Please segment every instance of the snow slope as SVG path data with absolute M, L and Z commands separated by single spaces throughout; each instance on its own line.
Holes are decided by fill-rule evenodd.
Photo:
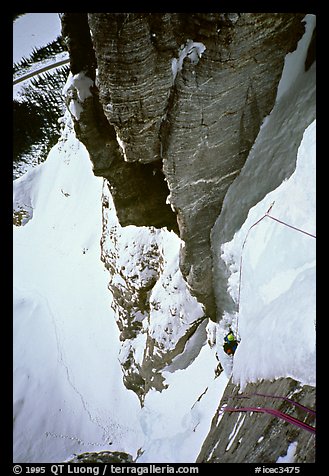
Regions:
M 110 306 L 110 295 L 107 289 L 107 274 L 100 260 L 101 212 L 102 180 L 93 176 L 89 158 L 84 146 L 75 139 L 72 131 L 53 148 L 46 162 L 14 182 L 17 204 L 20 196 L 26 199 L 28 189 L 34 217 L 24 226 L 14 228 L 14 403 L 15 407 L 14 444 L 15 461 L 29 462 L 33 461 L 46 462 L 61 461 L 74 452 L 93 448 L 106 449 L 113 447 L 134 453 L 142 437 L 138 419 L 139 405 L 137 397 L 123 386 L 121 368 L 117 358 L 119 350 L 118 330 Z
M 152 390 L 147 394 L 141 414 L 141 424 L 145 434 L 145 442 L 143 448 L 143 454 L 139 457 L 138 462 L 159 463 L 193 463 L 199 454 L 202 444 L 210 428 L 211 421 L 219 403 L 228 381 L 224 371 L 219 377 L 215 378 L 214 370 L 218 363 L 213 352 L 206 344 L 196 359 L 187 369 L 177 370 L 173 373 L 163 372 L 169 387 L 160 393 Z
M 315 168 L 316 151 L 315 98 L 315 64 L 305 73 L 304 66 L 308 45 L 315 23 L 315 15 L 306 15 L 307 28 L 294 53 L 287 55 L 275 105 L 270 115 L 265 119 L 247 160 L 240 174 L 230 188 L 225 198 L 222 211 L 213 229 L 212 240 L 217 300 L 225 310 L 221 324 L 212 326 L 213 340 L 219 347 L 220 360 L 224 363 L 228 376 L 233 370 L 233 381 L 240 385 L 242 391 L 248 382 L 290 376 L 305 384 L 315 385 L 315 315 L 316 311 L 315 294 L 316 289 L 315 270 L 316 233 L 315 228 L 316 205 L 315 196 L 316 191 Z M 241 340 L 233 362 L 224 353 L 221 348 L 222 339 L 231 325 Z M 282 224 L 264 215 L 268 212 L 273 217 L 287 223 Z M 226 273 L 228 281 L 221 281 L 221 276 Z M 297 228 L 310 234 L 306 234 L 287 225 Z
M 59 462 L 68 459 L 73 453 L 108 449 L 129 452 L 135 457 L 139 448 L 142 448 L 141 462 L 194 462 L 211 424 L 212 417 L 227 382 L 225 374 L 215 379 L 215 370 L 218 364 L 214 351 L 205 345 L 200 354 L 187 369 L 174 371 L 173 365 L 164 374 L 168 387 L 160 393 L 150 390 L 141 410 L 137 396 L 123 386 L 120 359 L 123 355 L 115 316 L 111 308 L 111 296 L 107 288 L 108 273 L 101 261 L 100 239 L 102 234 L 102 180 L 94 176 L 86 149 L 76 138 L 68 117 L 62 139 L 52 150 L 45 162 L 14 181 L 14 210 L 27 211 L 21 227 L 14 226 L 14 462 Z M 172 287 L 180 283 L 176 269 L 173 283 L 166 283 L 168 273 L 164 271 L 162 284 L 154 286 L 153 298 L 164 300 L 163 315 L 154 310 L 152 319 L 145 328 L 160 340 L 159 329 L 168 324 L 166 321 L 157 324 L 158 316 L 165 316 L 166 307 L 171 306 Z M 157 234 L 169 264 L 168 272 L 173 273 L 177 267 L 179 246 L 173 246 L 173 233 L 163 230 Z M 121 228 L 123 243 L 129 243 L 133 227 Z M 190 307 L 187 291 L 178 289 L 179 293 L 174 293 L 174 306 L 184 295 Z M 144 339 L 135 342 L 135 353 L 143 353 Z M 147 230 L 139 234 L 142 241 Z M 141 242 L 135 245 L 142 247 L 146 244 Z M 123 256 L 128 268 L 129 261 Z M 182 362 L 176 365 L 180 369 Z
M 140 409 L 137 397 L 123 386 L 121 369 L 118 358 L 121 348 L 107 287 L 108 277 L 100 260 L 101 212 L 102 180 L 93 176 L 88 155 L 83 145 L 75 139 L 73 131 L 67 125 L 66 135 L 52 151 L 46 162 L 14 182 L 16 207 L 28 197 L 33 216 L 23 227 L 14 227 L 14 451 L 16 462 L 56 462 L 65 460 L 74 453 L 106 449 L 127 451 L 136 456 L 138 448 L 142 451 L 137 462 L 193 462 L 198 454 L 228 380 L 224 372 L 216 379 L 214 371 L 218 363 L 213 349 L 206 344 L 188 369 L 163 372 L 168 388 L 160 392 L 152 390 L 145 397 L 144 407 Z M 247 221 L 233 241 L 223 247 L 224 257 L 231 262 L 231 292 L 237 294 L 239 252 L 245 240 L 240 306 L 239 329 L 241 342 L 234 359 L 233 378 L 240 384 L 256 379 L 290 375 L 313 385 L 314 367 L 314 239 L 266 218 L 248 232 L 250 226 L 258 220 L 274 201 L 271 213 L 288 222 L 297 216 L 303 220 L 290 223 L 314 232 L 314 208 L 313 185 L 309 179 L 314 176 L 314 144 L 315 122 L 306 131 L 300 148 L 296 171 L 291 178 L 250 211 Z M 296 344 L 292 350 L 284 340 L 293 334 Z M 208 324 L 209 342 L 211 337 L 214 324 Z M 264 308 L 270 310 L 262 322 Z M 225 369 L 229 375 L 231 359 Z
M 239 304 L 239 313 L 233 316 L 241 341 L 236 352 L 233 365 L 233 380 L 240 385 L 242 391 L 246 383 L 264 379 L 272 379 L 289 376 L 305 384 L 315 385 L 316 358 L 315 351 L 316 269 L 315 208 L 315 136 L 316 130 L 315 121 L 306 130 L 299 148 L 296 171 L 290 178 L 251 209 L 243 226 L 235 235 L 232 241 L 222 246 L 222 257 L 230 267 L 229 291 Z M 269 216 L 258 222 L 270 208 Z M 285 224 L 277 222 L 273 218 L 282 220 Z M 288 224 L 299 229 L 290 228 Z
M 185 369 L 173 365 L 163 372 L 168 387 L 160 393 L 151 388 L 141 409 L 137 396 L 124 387 L 119 359 L 121 346 L 110 294 L 107 288 L 109 277 L 100 258 L 100 241 L 102 234 L 102 179 L 94 176 L 86 149 L 75 137 L 70 121 L 67 116 L 63 136 L 44 163 L 14 181 L 14 209 L 24 215 L 23 226 L 14 226 L 14 462 L 62 462 L 76 453 L 106 449 L 125 451 L 136 457 L 139 449 L 138 462 L 195 462 L 232 370 L 234 381 L 243 388 L 247 382 L 289 376 L 315 386 L 315 238 L 266 217 L 252 227 L 269 209 L 272 216 L 315 235 L 315 123 L 304 110 L 313 101 L 312 70 L 295 78 L 293 91 L 286 83 L 282 96 L 265 122 L 244 169 L 231 188 L 223 212 L 222 221 L 227 219 L 226 240 L 214 228 L 213 239 L 214 257 L 221 257 L 229 272 L 229 293 L 233 302 L 239 302 L 239 314 L 228 310 L 220 324 L 208 323 L 208 340 L 195 360 Z M 221 351 L 222 339 L 230 324 L 242 339 L 233 361 Z M 172 234 L 163 230 L 159 234 L 171 270 L 178 262 L 178 246 L 173 253 Z M 238 208 L 240 225 L 228 221 L 231 204 L 236 203 L 237 197 L 248 197 Z M 293 175 L 286 170 L 280 175 L 278 157 L 287 152 Z M 155 309 L 148 329 L 161 339 L 158 328 L 159 319 Z M 170 298 L 158 283 L 153 292 L 170 307 Z M 226 370 L 216 379 L 217 354 Z M 267 181 L 273 185 L 269 194 L 261 186 Z M 254 173 L 258 179 L 260 194 L 255 194 Z M 128 226 L 123 239 L 128 243 L 131 230 Z M 270 172 L 265 178 L 261 171 L 267 166 Z M 287 142 L 297 142 L 295 147 L 286 147 Z M 273 151 L 272 162 L 268 157 L 268 151 Z

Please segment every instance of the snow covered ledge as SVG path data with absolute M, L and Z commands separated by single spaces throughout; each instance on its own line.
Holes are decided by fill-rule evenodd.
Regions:
M 272 380 L 281 377 L 290 377 L 304 384 L 315 386 L 316 380 L 315 326 L 316 314 L 316 253 L 315 224 L 315 144 L 316 123 L 315 120 L 305 131 L 298 153 L 296 172 L 249 211 L 247 220 L 232 241 L 222 246 L 222 255 L 232 272 L 229 282 L 229 291 L 234 298 L 239 300 L 239 314 L 234 316 L 241 341 L 235 354 L 233 366 L 233 381 L 243 390 L 248 382 L 255 382 L 262 379 Z M 252 225 L 268 210 L 272 203 L 270 216 L 281 219 L 281 223 L 267 217 L 251 229 Z M 243 260 L 241 260 L 241 251 L 243 247 Z M 291 228 L 282 223 L 297 227 Z
M 314 257 L 315 239 L 267 219 L 251 229 L 247 241 L 246 235 L 253 224 L 262 217 L 274 201 L 271 213 L 279 219 L 315 235 L 315 64 L 305 71 L 305 63 L 314 25 L 314 15 L 306 15 L 307 24 L 306 31 L 295 52 L 286 58 L 286 64 L 295 64 L 297 70 L 285 67 L 276 103 L 271 113 L 265 120 L 243 168 L 227 192 L 222 209 L 211 234 L 214 265 L 214 277 L 219 323 L 211 331 L 221 353 L 222 340 L 230 325 L 240 334 L 241 343 L 235 355 L 233 371 L 234 381 L 244 387 L 248 381 L 253 382 L 265 378 L 271 379 L 288 376 L 311 385 L 315 384 L 314 275 L 315 262 Z M 228 374 L 232 372 L 232 361 L 222 352 L 222 362 Z M 242 245 L 245 240 L 241 281 L 241 297 L 238 301 Z M 246 347 L 252 352 L 244 365 L 241 360 L 247 351 Z M 299 295 L 305 302 L 305 306 L 299 306 Z M 281 351 L 289 358 L 284 363 Z M 301 290 L 304 285 L 305 295 Z M 238 199 L 239 207 L 235 206 Z

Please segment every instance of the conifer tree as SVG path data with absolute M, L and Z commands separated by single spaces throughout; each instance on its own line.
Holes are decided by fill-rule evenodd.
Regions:
M 14 171 L 15 178 L 17 178 L 17 166 L 22 162 L 30 162 L 39 163 L 45 160 L 51 148 L 56 142 L 60 134 L 60 126 L 58 119 L 65 113 L 65 106 L 62 91 L 69 73 L 69 65 L 63 66 L 51 69 L 41 74 L 37 74 L 24 82 L 17 97 L 13 100 L 14 145 L 13 149 Z M 39 64 L 43 66 L 52 63 L 58 54 L 65 52 L 66 48 L 61 35 L 53 41 L 39 48 L 34 48 L 29 56 L 23 58 L 13 66 L 14 79 L 33 71 Z M 19 15 L 15 13 L 14 20 Z

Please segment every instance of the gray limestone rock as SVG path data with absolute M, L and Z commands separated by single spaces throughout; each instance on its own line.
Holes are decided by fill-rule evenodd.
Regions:
M 178 266 L 179 241 L 175 234 L 152 227 L 121 227 L 114 214 L 112 198 L 105 183 L 103 194 L 103 230 L 101 243 L 102 253 L 101 257 L 109 274 L 109 289 L 113 298 L 112 303 L 120 333 L 121 348 L 119 358 L 122 367 L 125 386 L 136 392 L 142 405 L 146 394 L 152 387 L 161 392 L 166 386 L 162 373 L 163 369 L 170 371 L 188 366 L 197 356 L 206 340 L 206 326 L 208 319 L 204 318 L 202 307 L 189 293 Z M 177 256 L 177 260 L 168 261 L 168 246 L 172 255 Z
M 242 394 L 237 387 L 231 381 L 226 388 L 216 413 L 213 418 L 210 430 L 202 446 L 197 462 L 216 463 L 276 463 L 278 458 L 286 455 L 290 445 L 294 445 L 294 463 L 315 463 L 315 434 L 307 431 L 281 419 L 265 413 L 247 412 L 222 412 L 223 406 L 238 408 L 247 407 L 273 408 L 292 416 L 306 423 L 311 427 L 315 427 L 315 417 L 310 413 L 286 400 L 280 398 L 266 397 L 261 395 L 271 395 L 289 398 L 295 402 L 315 411 L 315 388 L 306 386 L 302 386 L 292 378 L 277 379 L 273 382 L 264 381 L 247 385 Z
M 269 113 L 273 105 L 285 55 L 294 49 L 304 30 L 302 13 L 189 13 L 90 13 L 79 20 L 85 27 L 86 20 L 90 28 L 94 57 L 91 52 L 88 28 L 74 29 L 75 14 L 64 14 L 63 19 L 74 73 L 80 68 L 92 79 L 96 78 L 91 97 L 83 103 L 83 112 L 75 122 L 77 134 L 89 151 L 95 174 L 104 176 L 108 180 L 121 224 L 165 226 L 176 231 L 185 242 L 180 261 L 183 274 L 194 295 L 205 307 L 207 315 L 216 320 L 216 309 L 213 289 L 212 260 L 210 246 L 210 232 L 219 214 L 227 189 L 240 172 L 265 116 Z M 85 55 L 74 46 L 79 40 L 85 46 Z
M 113 463 L 117 464 L 122 463 L 129 463 L 129 464 L 133 463 L 133 459 L 131 455 L 127 453 L 123 452 L 113 451 L 102 451 L 98 452 L 89 452 L 83 453 L 76 455 L 71 459 L 65 462 L 68 463 L 93 464 L 104 463 Z
M 176 232 L 184 242 L 180 254 L 180 269 L 192 293 L 204 307 L 206 315 L 215 320 L 219 320 L 224 309 L 234 309 L 233 303 L 225 301 L 227 282 L 226 270 L 216 261 L 214 270 L 213 257 L 218 251 L 211 250 L 211 236 L 214 225 L 223 242 L 232 234 L 251 205 L 246 206 L 241 196 L 242 211 L 236 220 L 227 218 L 228 208 L 221 214 L 224 199 L 233 181 L 237 179 L 259 132 L 263 120 L 272 110 L 286 54 L 293 51 L 304 32 L 303 13 L 90 13 L 84 14 L 64 14 L 62 20 L 71 60 L 72 74 L 82 72 L 94 81 L 89 96 L 83 103 L 80 117 L 73 117 L 77 136 L 87 147 L 96 174 L 106 179 L 105 185 L 112 195 L 120 225 L 165 227 Z M 296 462 L 314 462 L 314 436 L 283 421 L 261 414 L 246 415 L 242 426 L 240 413 L 225 413 L 219 421 L 219 408 L 198 458 L 198 462 L 274 462 L 286 453 L 290 443 L 297 442 Z M 120 290 L 113 280 L 110 285 L 120 322 L 122 338 L 129 341 L 142 329 L 140 323 L 128 316 L 150 312 L 149 292 L 159 275 L 161 266 L 161 255 L 155 250 L 154 273 L 145 285 L 134 288 L 128 278 Z M 151 357 L 138 369 L 133 358 L 124 361 L 126 384 L 139 393 L 140 400 L 151 385 L 161 391 L 163 383 L 158 372 L 166 363 L 174 361 L 178 354 L 161 354 L 157 362 L 152 350 L 156 343 L 148 335 L 147 346 Z M 248 385 L 244 393 L 265 393 L 291 395 L 305 406 L 314 407 L 314 388 L 302 387 L 290 379 L 281 380 Z M 222 397 L 232 405 L 239 403 L 237 387 L 230 383 Z M 116 269 L 116 258 L 103 253 L 103 258 L 111 272 L 124 278 L 124 270 Z M 297 411 L 283 401 L 274 398 L 271 404 L 283 411 Z M 196 326 L 204 336 L 203 323 L 193 323 L 187 334 L 187 339 L 196 333 Z M 311 69 L 315 51 L 312 45 L 307 56 L 307 69 Z M 264 404 L 255 396 L 250 398 L 250 405 Z M 294 163 L 290 163 L 283 178 L 293 171 Z M 214 291 L 214 271 L 221 287 L 216 284 L 217 296 Z M 183 349 L 187 341 L 183 339 L 176 349 Z M 77 19 L 77 15 L 81 29 L 74 26 Z M 237 437 L 231 442 L 233 429 Z
M 233 23 L 228 17 L 207 18 L 207 34 L 201 32 L 192 39 L 201 42 L 207 47 L 196 65 L 185 58 L 181 72 L 177 74 L 164 129 L 163 164 L 170 191 L 170 202 L 176 211 L 181 237 L 186 243 L 181 255 L 181 269 L 189 285 L 199 301 L 203 303 L 210 318 L 216 320 L 216 307 L 214 299 L 210 237 L 211 230 L 220 212 L 225 195 L 232 182 L 239 174 L 258 133 L 262 120 L 272 109 L 286 53 L 294 49 L 303 29 L 300 15 L 274 14 L 240 14 Z

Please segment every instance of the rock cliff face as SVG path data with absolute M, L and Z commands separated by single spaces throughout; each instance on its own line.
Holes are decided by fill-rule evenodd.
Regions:
M 304 30 L 302 19 L 304 14 L 257 13 L 143 14 L 113 13 L 71 14 L 63 14 L 63 31 L 70 53 L 72 74 L 83 73 L 95 82 L 90 96 L 84 100 L 81 114 L 74 119 L 78 137 L 86 145 L 94 165 L 94 174 L 104 176 L 108 181 L 121 225 L 129 224 L 161 227 L 165 226 L 176 231 L 184 242 L 180 257 L 181 270 L 192 292 L 205 307 L 205 312 L 211 319 L 216 320 L 216 311 L 212 281 L 212 262 L 210 248 L 210 232 L 219 214 L 226 191 L 241 169 L 258 132 L 263 119 L 270 111 L 273 105 L 285 55 L 294 49 Z
M 136 392 L 142 402 L 149 388 L 164 389 L 161 370 L 183 368 L 196 356 L 206 339 L 206 319 L 219 320 L 227 303 L 224 296 L 221 309 L 215 301 L 211 232 L 220 213 L 227 190 L 240 173 L 265 117 L 272 109 L 286 54 L 294 50 L 304 31 L 303 14 L 258 13 L 156 14 L 101 13 L 79 14 L 65 13 L 61 19 L 70 54 L 72 74 L 92 85 L 85 96 L 77 82 L 67 99 L 67 105 L 72 112 L 77 136 L 88 148 L 95 175 L 104 177 L 102 258 L 109 273 L 109 284 L 123 344 L 120 357 L 126 386 Z M 229 383 L 198 458 L 198 462 L 274 462 L 287 452 L 290 443 L 297 443 L 296 462 L 314 461 L 314 436 L 282 421 L 261 414 L 244 416 L 238 413 L 226 413 L 220 418 L 220 410 L 224 401 L 237 407 L 239 388 Z M 292 396 L 304 405 L 314 408 L 314 389 L 300 386 L 289 378 L 276 381 L 248 385 L 244 393 L 266 393 Z M 169 229 L 175 232 L 174 246 L 180 246 L 179 270 L 164 260 L 164 251 L 170 233 Z M 122 238 L 122 227 L 133 226 L 130 237 L 130 267 L 124 258 L 128 244 Z M 273 399 L 270 406 L 292 413 L 297 410 L 286 402 Z M 165 288 L 175 303 L 167 308 L 160 291 Z M 222 279 L 223 289 L 227 283 L 225 271 L 216 267 L 216 279 Z M 141 339 L 145 339 L 143 355 L 137 355 L 135 343 Z M 118 220 L 115 224 L 108 219 L 113 200 Z M 249 406 L 264 405 L 260 397 L 250 396 Z M 136 235 L 145 233 L 145 246 L 138 249 Z M 180 352 L 191 342 L 188 358 L 179 359 Z M 112 237 L 112 246 L 107 249 L 108 236 Z M 270 435 L 264 443 L 259 435 Z
M 274 418 L 265 413 L 221 412 L 224 405 L 237 408 L 248 407 L 273 408 L 299 419 L 314 427 L 314 416 L 303 409 L 284 399 L 265 397 L 264 395 L 278 395 L 292 398 L 294 402 L 312 409 L 315 409 L 315 388 L 306 386 L 302 387 L 295 380 L 289 379 L 279 379 L 273 382 L 264 381 L 256 384 L 248 384 L 242 396 L 235 385 L 230 382 L 227 387 L 211 424 L 211 428 L 198 457 L 197 462 L 218 463 L 255 463 L 259 462 L 268 463 L 275 463 L 279 457 L 287 455 L 289 446 L 293 443 L 294 457 L 294 463 L 315 462 L 315 434 L 301 429 L 279 418 Z
M 114 207 L 112 197 L 105 182 L 103 194 L 103 214 L 102 259 L 109 272 L 109 288 L 113 297 L 112 307 L 116 313 L 122 347 L 119 356 L 123 371 L 124 385 L 136 393 L 142 405 L 146 394 L 152 387 L 161 392 L 165 387 L 162 370 L 175 369 L 187 366 L 198 354 L 206 339 L 205 327 L 207 322 L 202 308 L 195 298 L 191 296 L 179 269 L 178 258 L 180 241 L 174 233 L 152 227 L 122 227 L 115 217 Z M 193 348 L 184 353 L 183 363 L 178 360 L 188 341 L 193 341 Z

